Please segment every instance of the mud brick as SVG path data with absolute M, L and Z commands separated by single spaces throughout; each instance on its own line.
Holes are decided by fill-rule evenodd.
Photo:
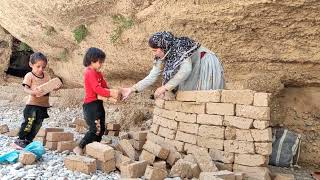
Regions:
M 149 164 L 153 164 L 153 163 L 155 160 L 156 156 L 153 154 L 145 150 L 143 150 L 139 158 L 139 161 L 145 161 Z
M 175 138 L 175 135 L 176 131 L 171 129 L 165 128 L 161 126 L 159 128 L 158 136 L 159 135 L 166 138 L 173 139 Z
M 121 153 L 125 154 L 125 153 L 121 146 L 119 142 L 114 143 L 116 144 L 110 144 L 111 147 L 116 150 L 121 152 Z
M 85 126 L 76 125 L 75 130 L 77 132 L 81 134 L 83 134 L 87 132 L 87 130 Z
M 19 158 L 19 162 L 20 162 L 25 165 L 29 165 L 33 164 L 36 160 L 36 157 L 33 153 L 29 152 L 22 152 L 24 153 L 20 153 Z
M 223 116 L 219 115 L 212 115 L 204 114 L 200 114 L 198 115 L 197 116 L 197 123 L 200 124 L 213 125 L 220 126 L 218 125 L 222 126 L 223 124 Z
M 120 125 L 120 124 L 111 123 L 107 123 L 106 128 L 106 130 L 115 131 L 120 131 L 121 126 Z
M 147 140 L 149 140 L 157 144 L 163 143 L 164 142 L 164 138 L 160 136 L 153 134 L 155 133 L 149 132 L 148 132 L 147 136 Z
M 201 150 L 208 151 L 208 149 L 206 148 L 200 147 L 196 145 L 187 143 L 185 143 L 184 147 L 184 151 L 188 153 L 188 154 L 192 154 L 196 152 L 196 151 L 200 149 Z
M 88 174 L 96 172 L 97 167 L 96 162 L 96 160 L 92 158 L 90 158 L 83 156 L 82 156 L 71 155 L 64 158 L 64 164 L 66 168 L 73 171 L 77 171 Z
M 253 104 L 254 95 L 254 91 L 250 90 L 223 90 L 221 94 L 221 102 L 228 103 L 238 104 L 251 105 Z
M 58 78 L 54 78 L 48 81 L 48 82 L 43 84 L 37 87 L 43 92 L 41 93 L 46 94 L 54 90 L 54 88 L 55 90 L 57 86 L 61 86 L 62 84 L 61 80 Z
M 157 134 L 159 129 L 159 125 L 155 124 L 152 124 L 150 128 L 150 131 L 156 134 Z
M 87 129 L 88 126 L 85 120 L 81 118 L 74 118 L 72 121 L 73 124 L 80 126 L 86 127 Z
M 195 114 L 190 113 L 176 112 L 176 115 L 175 120 L 181 122 L 192 123 L 196 123 L 196 121 L 197 115 Z
M 133 162 L 129 157 L 125 156 L 119 151 L 115 151 L 115 158 L 116 166 L 120 171 L 120 167 L 123 165 L 126 165 L 131 163 Z
M 254 167 L 244 166 L 236 164 L 234 164 L 233 167 L 233 172 L 244 172 L 244 179 L 262 180 L 269 180 L 271 179 L 269 174 L 270 172 L 268 168 L 266 167 Z
M 293 174 L 289 174 L 277 173 L 275 176 L 274 180 L 295 180 L 295 178 Z
M 48 149 L 53 150 L 57 150 L 57 148 L 58 142 L 56 141 L 46 141 L 45 147 Z
M 163 169 L 156 168 L 151 166 L 147 166 L 144 176 L 147 180 L 161 180 L 165 179 L 165 178 L 167 175 L 167 171 Z
M 222 170 L 224 171 L 212 172 L 201 172 L 200 175 L 199 180 L 214 180 L 218 179 L 229 180 L 235 180 L 235 176 L 233 172 L 226 170 Z
M 222 102 L 220 101 L 221 99 L 221 90 L 205 90 L 201 91 L 195 91 L 196 93 L 196 102 Z
M 251 129 L 251 133 L 254 140 L 254 141 L 259 142 L 267 141 L 268 142 L 272 141 L 272 132 L 271 128 L 266 128 L 268 129 L 261 130 Z
M 256 106 L 264 106 L 266 107 L 270 105 L 271 93 L 255 93 L 254 96 L 254 101 L 253 105 Z
M 119 136 L 119 131 L 115 131 L 107 130 L 105 131 L 107 132 L 109 136 Z
M 246 105 L 236 105 L 236 116 L 245 117 L 255 119 L 266 120 L 270 120 L 270 107 L 261 107 Z
M 180 141 L 174 140 L 173 140 L 166 138 L 164 141 L 164 143 L 168 144 L 176 148 L 178 150 L 176 151 L 182 152 L 183 151 L 184 143 Z
M 138 155 L 134 148 L 133 147 L 130 143 L 129 140 L 127 140 L 123 139 L 125 140 L 120 140 L 119 144 L 120 144 L 121 147 L 124 152 L 124 154 L 128 156 L 130 159 L 134 160 L 138 160 Z
M 165 104 L 165 100 L 161 99 L 162 98 L 157 98 L 155 101 L 155 105 L 158 107 L 163 109 Z
M 224 121 L 224 125 L 226 126 L 230 126 L 235 127 L 241 129 L 249 129 L 251 128 L 253 123 L 253 119 L 247 118 L 238 117 L 234 116 L 225 116 Z
M 165 110 L 167 109 L 162 109 L 155 107 L 154 110 L 153 114 L 161 117 L 174 120 L 176 117 L 176 113 L 178 112 L 173 111 Z
M 256 143 L 258 142 L 254 143 L 255 147 L 255 151 L 257 154 L 266 155 L 270 155 L 272 152 L 272 144 L 271 142 L 261 143 Z
M 143 149 L 155 155 L 161 159 L 165 159 L 167 158 L 169 154 L 169 150 L 165 148 L 160 145 L 148 140 L 143 147 Z
M 148 131 L 140 131 L 136 132 L 129 132 L 128 135 L 129 133 L 129 138 L 134 139 L 140 141 L 145 141 L 148 133 Z
M 227 152 L 215 149 L 209 149 L 209 154 L 212 159 L 212 160 L 216 161 L 220 161 L 227 164 L 232 164 L 234 161 L 234 153 Z
M 169 152 L 168 156 L 166 160 L 167 163 L 172 166 L 176 161 L 182 158 L 182 156 L 176 149 L 176 148 L 168 144 L 164 143 L 161 146 L 169 150 Z
M 224 151 L 228 152 L 241 153 L 254 153 L 254 144 L 253 142 L 241 141 L 229 140 L 225 140 L 224 143 Z
M 176 99 L 177 101 L 194 102 L 196 101 L 196 92 L 194 91 L 178 91 L 176 97 Z
M 178 128 L 178 130 L 186 133 L 194 134 L 198 134 L 198 130 L 199 126 L 198 124 L 194 124 L 188 123 L 180 122 Z
M 147 166 L 147 162 L 145 161 L 138 161 L 140 162 L 135 162 L 127 165 L 121 166 L 120 171 L 121 169 L 121 177 L 124 178 L 137 178 L 143 176 L 145 172 Z
M 189 113 L 204 114 L 205 112 L 205 104 L 203 103 L 186 102 L 182 102 L 181 105 L 180 111 L 182 112 Z
M 7 124 L 3 124 L 1 125 L 0 126 L 0 134 L 3 134 L 9 132 L 9 128 Z
M 235 140 L 236 138 L 236 128 L 228 127 L 226 127 L 225 132 L 225 139 L 228 140 Z
M 253 123 L 253 127 L 257 129 L 262 129 L 260 130 L 265 129 L 270 126 L 270 121 L 263 121 L 255 120 Z
M 120 132 L 119 134 L 119 138 L 120 140 L 125 139 L 129 139 L 129 134 L 125 132 Z
M 217 167 L 214 165 L 212 160 L 208 152 L 204 150 L 198 149 L 193 154 L 194 157 L 202 172 L 213 172 L 218 171 Z
M 201 147 L 208 148 L 215 148 L 221 150 L 223 150 L 224 142 L 225 141 L 221 139 L 217 139 L 208 137 L 204 137 L 198 136 L 197 139 L 197 145 Z
M 252 138 L 251 132 L 250 130 L 236 129 L 236 140 L 241 141 L 253 141 L 253 136 Z
M 134 139 L 130 139 L 129 141 L 134 148 L 135 149 L 140 151 L 141 149 L 142 151 L 142 148 L 145 143 L 145 141 L 138 141 Z
M 20 129 L 13 129 L 8 132 L 4 134 L 8 136 L 10 137 L 14 137 L 18 136 L 19 130 Z
M 229 164 L 216 161 L 214 163 L 220 171 L 223 170 L 233 171 L 233 164 Z
M 154 168 L 162 169 L 166 170 L 166 162 L 164 161 L 156 161 L 158 162 L 154 162 L 153 165 Z
M 193 177 L 193 173 L 191 167 L 191 166 L 193 163 L 187 161 L 182 159 L 178 160 L 172 167 L 170 173 L 170 177 L 177 177 L 177 176 L 181 178 L 191 178 Z
M 112 160 L 109 160 L 106 162 L 98 160 L 97 161 L 97 169 L 102 171 L 108 173 L 112 171 L 116 170 L 116 166 L 115 159 L 110 159 Z
M 226 103 L 207 103 L 206 109 L 206 113 L 208 114 L 225 115 L 234 115 L 235 113 L 235 106 L 234 104 Z
M 57 148 L 58 152 L 62 152 L 66 150 L 72 151 L 77 145 L 76 142 L 72 141 L 62 141 L 57 143 Z
M 110 145 L 112 144 L 112 139 L 107 139 L 100 141 L 101 144 Z
M 179 111 L 181 110 L 182 102 L 176 101 L 165 101 L 165 109 L 172 111 Z
M 269 160 L 266 156 L 255 154 L 235 154 L 235 163 L 237 164 L 249 166 L 266 166 L 268 164 L 268 160 Z
M 73 141 L 74 136 L 73 133 L 69 132 L 48 132 L 46 138 L 47 141 Z
M 176 121 L 165 118 L 158 116 L 155 115 L 153 118 L 153 123 L 160 125 L 163 127 L 164 127 L 175 130 L 177 129 L 177 125 L 178 123 Z
M 244 174 L 246 173 L 240 172 L 234 172 L 235 178 L 235 180 L 243 180 L 244 178 Z
M 195 135 L 184 133 L 180 131 L 177 131 L 176 137 L 175 140 L 181 141 L 193 144 L 196 144 L 197 140 L 197 136 Z
M 87 145 L 86 146 L 86 154 L 87 154 L 101 161 L 105 162 L 115 158 L 115 153 L 112 147 L 109 146 L 98 142 L 93 142 Z
M 208 137 L 216 138 L 220 139 L 224 139 L 224 134 L 225 128 L 222 126 L 215 126 L 201 125 L 199 128 L 198 134 L 199 136 Z
M 46 143 L 45 137 L 36 137 L 32 140 L 35 141 L 40 141 L 44 146 Z

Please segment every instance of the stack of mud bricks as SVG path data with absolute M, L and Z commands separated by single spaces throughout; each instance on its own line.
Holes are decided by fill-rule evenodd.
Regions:
M 67 150 L 72 151 L 75 146 L 76 146 L 76 142 L 74 142 L 74 137 L 73 133 L 69 132 L 64 132 L 64 129 L 60 128 L 42 128 L 44 129 L 40 129 L 35 140 L 41 140 L 42 138 L 44 145 L 45 143 L 45 147 L 51 150 L 58 150 L 58 152 L 61 152 Z
M 107 122 L 106 127 L 105 135 L 115 136 L 119 136 L 120 128 L 120 124 L 110 123 L 108 123 Z
M 211 172 L 221 170 L 227 170 L 235 172 L 244 172 L 245 176 L 251 179 L 269 179 L 269 171 L 267 167 L 269 156 L 272 151 L 272 131 L 270 125 L 270 109 L 269 104 L 270 98 L 270 94 L 266 93 L 261 93 L 249 90 L 214 90 L 210 91 L 186 91 L 178 92 L 176 100 L 172 101 L 156 100 L 156 106 L 154 110 L 154 114 L 153 123 L 147 137 L 147 141 L 141 156 L 150 164 L 155 158 L 152 154 L 161 159 L 166 159 L 168 164 L 168 152 L 162 149 L 164 144 L 169 144 L 182 154 L 192 154 L 199 167 L 201 172 Z M 180 163 L 185 159 L 180 159 L 175 165 Z M 154 144 L 162 145 L 157 147 Z M 180 158 L 176 157 L 173 161 Z

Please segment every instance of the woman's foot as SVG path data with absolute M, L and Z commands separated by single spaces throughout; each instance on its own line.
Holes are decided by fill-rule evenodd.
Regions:
M 83 155 L 83 149 L 78 146 L 76 146 L 73 150 L 73 152 L 77 155 Z

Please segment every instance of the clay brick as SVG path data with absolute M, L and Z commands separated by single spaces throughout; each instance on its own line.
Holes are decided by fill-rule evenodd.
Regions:
M 20 129 L 13 129 L 8 132 L 4 134 L 8 136 L 10 137 L 14 137 L 18 136 L 19 130 Z
M 111 159 L 111 160 L 106 161 L 108 162 L 102 162 L 104 161 L 97 160 L 97 169 L 102 171 L 108 173 L 112 171 L 116 170 L 116 166 L 115 159 Z
M 205 104 L 203 103 L 186 102 L 185 102 L 183 102 L 181 103 L 181 107 L 180 111 L 182 112 L 189 113 L 204 114 L 205 112 Z
M 223 125 L 223 116 L 219 115 L 212 115 L 204 114 L 200 114 L 198 115 L 197 116 L 197 123 L 200 124 L 212 125 L 221 126 Z
M 154 115 L 156 116 L 153 116 L 153 123 L 160 125 L 163 127 L 165 127 L 171 129 L 176 130 L 177 128 L 178 123 L 176 121 L 165 118 L 158 116 Z
M 198 178 L 201 172 L 201 170 L 197 163 L 194 163 L 190 165 L 193 177 L 196 178 Z
M 86 127 L 87 129 L 88 126 L 85 120 L 80 118 L 74 118 L 72 121 L 73 124 L 80 126 Z M 46 131 L 49 132 L 61 132 L 59 131 Z
M 206 109 L 206 113 L 208 114 L 225 115 L 234 115 L 235 113 L 235 106 L 234 104 L 226 103 L 207 103 Z
M 25 165 L 29 165 L 33 164 L 36 160 L 36 157 L 33 153 L 29 152 L 22 152 L 24 153 L 20 153 L 19 156 L 19 162 L 20 162 Z
M 76 142 L 72 141 L 62 141 L 57 143 L 57 148 L 58 152 L 62 152 L 66 150 L 72 151 L 77 145 Z
M 241 141 L 253 141 L 253 136 L 252 138 L 251 132 L 250 130 L 236 129 L 236 140 Z
M 184 147 L 184 151 L 188 153 L 188 154 L 192 154 L 196 152 L 198 151 L 196 150 L 200 150 L 199 149 L 204 151 L 208 151 L 208 149 L 206 148 L 200 147 L 196 145 L 185 143 Z
M 220 101 L 221 97 L 221 90 L 204 90 L 200 91 L 195 91 L 196 93 L 196 102 L 222 102 Z
M 182 102 L 176 101 L 165 101 L 165 109 L 172 111 L 180 111 L 182 106 L 182 104 L 181 106 Z
M 116 131 L 106 130 L 105 133 L 106 134 L 110 136 L 119 136 L 119 131 Z
M 168 175 L 167 174 L 166 170 L 152 167 L 153 166 L 147 166 L 146 170 L 144 175 L 145 179 L 150 180 L 161 180 L 166 179 L 164 178 Z
M 82 156 L 71 155 L 64 158 L 64 164 L 66 168 L 73 171 L 77 171 L 88 174 L 96 172 L 97 167 L 96 162 L 96 160 L 92 158 L 90 158 L 83 156 Z
M 120 131 L 121 126 L 120 125 L 120 124 L 111 123 L 107 123 L 106 128 L 106 130 L 116 131 Z
M 156 134 L 157 134 L 159 129 L 159 125 L 153 123 L 150 128 L 150 131 Z
M 236 116 L 245 117 L 254 119 L 269 120 L 270 120 L 270 107 L 261 107 L 245 105 L 236 105 Z
M 165 100 L 161 99 L 162 98 L 158 98 L 156 99 L 155 100 L 155 105 L 158 107 L 163 109 L 165 104 Z
M 184 160 L 182 159 L 178 160 L 172 167 L 170 173 L 170 177 L 177 177 L 177 176 L 181 178 L 191 178 L 193 177 L 193 173 L 191 167 L 192 163 Z
M 229 164 L 216 161 L 214 163 L 220 171 L 223 170 L 233 171 L 233 164 Z
M 87 132 L 87 131 L 86 127 L 77 125 L 76 124 L 75 131 L 81 134 L 83 134 Z
M 138 161 L 140 162 L 135 162 L 127 165 L 121 166 L 120 171 L 121 169 L 121 177 L 124 178 L 137 178 L 143 176 L 145 172 L 147 166 L 147 162 L 145 161 Z
M 162 109 L 155 107 L 154 110 L 153 114 L 161 117 L 173 120 L 175 119 L 176 115 L 177 112 L 173 111 L 165 110 L 167 109 Z
M 203 150 L 197 149 L 199 150 L 195 150 L 197 151 L 193 153 L 194 157 L 202 172 L 211 172 L 218 171 L 217 167 L 214 165 L 212 160 L 208 152 Z
M 9 132 L 9 128 L 7 124 L 3 124 L 1 125 L 0 126 L 0 134 L 3 134 Z
M 212 160 L 216 161 L 220 161 L 227 164 L 232 164 L 234 161 L 234 153 L 227 152 L 214 149 L 209 149 L 209 154 L 212 159 Z
M 198 130 L 199 126 L 198 124 L 194 124 L 188 123 L 180 122 L 178 128 L 178 130 L 186 133 L 194 134 L 198 134 Z
M 295 180 L 295 178 L 293 174 L 289 174 L 277 173 L 275 176 L 274 180 Z
M 119 138 L 120 140 L 125 139 L 129 139 L 129 134 L 125 132 L 120 132 L 119 134 Z
M 201 125 L 199 128 L 198 135 L 204 137 L 209 137 L 221 139 L 224 139 L 224 134 L 225 128 L 221 126 L 215 126 Z
M 155 133 L 149 132 L 148 132 L 147 136 L 147 140 L 149 140 L 157 144 L 163 143 L 164 142 L 164 138 L 160 136 L 153 134 Z
M 134 139 L 138 141 L 145 141 L 147 136 L 148 131 L 140 131 L 136 132 L 129 132 L 128 135 L 129 133 L 129 138 Z
M 238 104 L 251 105 L 253 104 L 254 95 L 254 91 L 250 90 L 223 90 L 221 94 L 221 102 L 228 103 Z
M 169 165 L 173 166 L 176 161 L 182 158 L 181 154 L 179 153 L 178 152 L 175 147 L 171 146 L 168 144 L 163 143 L 162 146 L 163 147 L 169 150 L 169 153 L 167 158 L 166 161 Z
M 195 114 L 188 113 L 176 112 L 176 115 L 175 120 L 180 122 L 195 123 L 196 123 L 196 121 L 197 115 Z
M 143 150 L 139 158 L 139 161 L 143 161 L 143 160 L 147 162 L 149 164 L 153 164 L 153 163 L 155 160 L 156 156 L 153 154 L 145 150 Z
M 156 161 L 158 162 L 154 162 L 153 165 L 154 168 L 162 169 L 166 170 L 166 162 L 164 161 Z
M 269 180 L 271 179 L 269 174 L 270 172 L 268 168 L 266 167 L 254 167 L 244 166 L 236 164 L 234 164 L 233 167 L 233 171 L 236 172 L 244 172 L 244 179 L 262 180 Z
M 54 78 L 45 83 L 37 87 L 38 88 L 42 91 L 43 94 L 46 94 L 54 90 L 54 88 L 55 90 L 57 86 L 61 86 L 62 84 L 61 80 L 58 78 Z
M 251 128 L 253 123 L 253 119 L 247 118 L 238 117 L 234 116 L 225 116 L 224 121 L 224 125 L 226 126 L 230 126 L 242 129 L 249 129 Z
M 171 139 L 175 139 L 175 135 L 176 131 L 171 129 L 165 128 L 161 126 L 159 128 L 158 135 L 162 136 L 163 137 Z
M 265 129 L 270 126 L 270 121 L 265 121 L 255 120 L 253 123 L 253 127 L 257 129 L 262 129 L 260 130 Z
M 40 141 L 44 146 L 46 143 L 45 137 L 36 137 L 32 140 L 35 141 Z
M 108 145 L 97 142 L 94 142 L 87 145 L 86 146 L 86 154 L 87 154 L 101 161 L 105 162 L 115 158 L 115 153 L 112 147 L 108 146 Z
M 264 166 L 268 164 L 268 160 L 269 160 L 266 156 L 255 154 L 235 154 L 235 163 L 237 164 L 249 166 Z
M 176 100 L 178 101 L 191 102 L 195 102 L 196 100 L 196 92 L 194 91 L 178 91 L 176 96 Z
M 197 139 L 197 145 L 201 147 L 208 148 L 215 148 L 221 150 L 223 150 L 224 140 L 220 139 L 217 139 L 208 137 L 204 137 L 198 136 Z
M 254 143 L 255 147 L 255 151 L 257 154 L 266 155 L 270 155 L 272 152 L 272 144 L 271 142 L 263 143 L 256 143 L 258 142 Z
M 254 96 L 254 101 L 253 105 L 256 106 L 263 106 L 268 107 L 270 105 L 271 93 L 255 93 Z
M 254 141 L 258 142 L 262 142 L 266 141 L 268 142 L 272 141 L 272 132 L 271 128 L 268 128 L 263 130 L 251 129 L 251 133 L 254 140 Z
M 196 144 L 197 140 L 197 136 L 195 135 L 184 133 L 180 131 L 177 131 L 176 137 L 175 140 L 181 141 L 193 144 Z
M 46 141 L 45 147 L 48 149 L 53 150 L 57 150 L 57 146 L 58 142 L 56 141 Z
M 125 156 L 119 151 L 115 151 L 115 160 L 116 166 L 120 171 L 120 167 L 123 165 L 126 165 L 131 163 L 133 162 L 129 157 Z
M 154 142 L 148 140 L 143 147 L 143 149 L 155 155 L 161 159 L 165 159 L 167 158 L 169 154 L 169 150 L 163 147 L 162 146 L 155 143 L 152 143 Z
M 130 159 L 134 160 L 138 160 L 138 155 L 137 153 L 131 144 L 130 144 L 129 140 L 127 140 L 123 139 L 125 140 L 120 140 L 119 144 L 124 152 L 124 154 L 128 156 Z
M 236 128 L 226 127 L 225 132 L 225 139 L 228 140 L 235 140 L 236 138 Z
M 199 178 L 199 180 L 216 180 L 222 178 L 220 179 L 227 180 L 235 180 L 235 176 L 233 172 L 226 170 L 222 170 L 224 171 L 212 172 L 201 172 Z
M 180 141 L 174 140 L 173 140 L 166 138 L 164 141 L 164 143 L 168 144 L 175 147 L 179 152 L 182 152 L 183 150 L 184 144 L 185 143 Z
M 241 141 L 229 140 L 225 140 L 224 143 L 224 151 L 228 152 L 241 153 L 254 153 L 254 144 L 253 142 Z
M 130 139 L 129 141 L 134 148 L 134 149 L 138 150 L 142 150 L 142 148 L 145 143 L 145 141 L 138 141 L 134 139 Z
M 73 141 L 74 136 L 73 133 L 69 132 L 48 132 L 46 138 L 47 141 Z

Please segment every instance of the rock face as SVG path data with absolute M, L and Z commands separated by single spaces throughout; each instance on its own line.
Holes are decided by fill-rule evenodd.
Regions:
M 9 66 L 9 62 L 11 54 L 12 38 L 12 36 L 4 29 L 0 27 L 0 74 L 4 72 L 8 67 Z

